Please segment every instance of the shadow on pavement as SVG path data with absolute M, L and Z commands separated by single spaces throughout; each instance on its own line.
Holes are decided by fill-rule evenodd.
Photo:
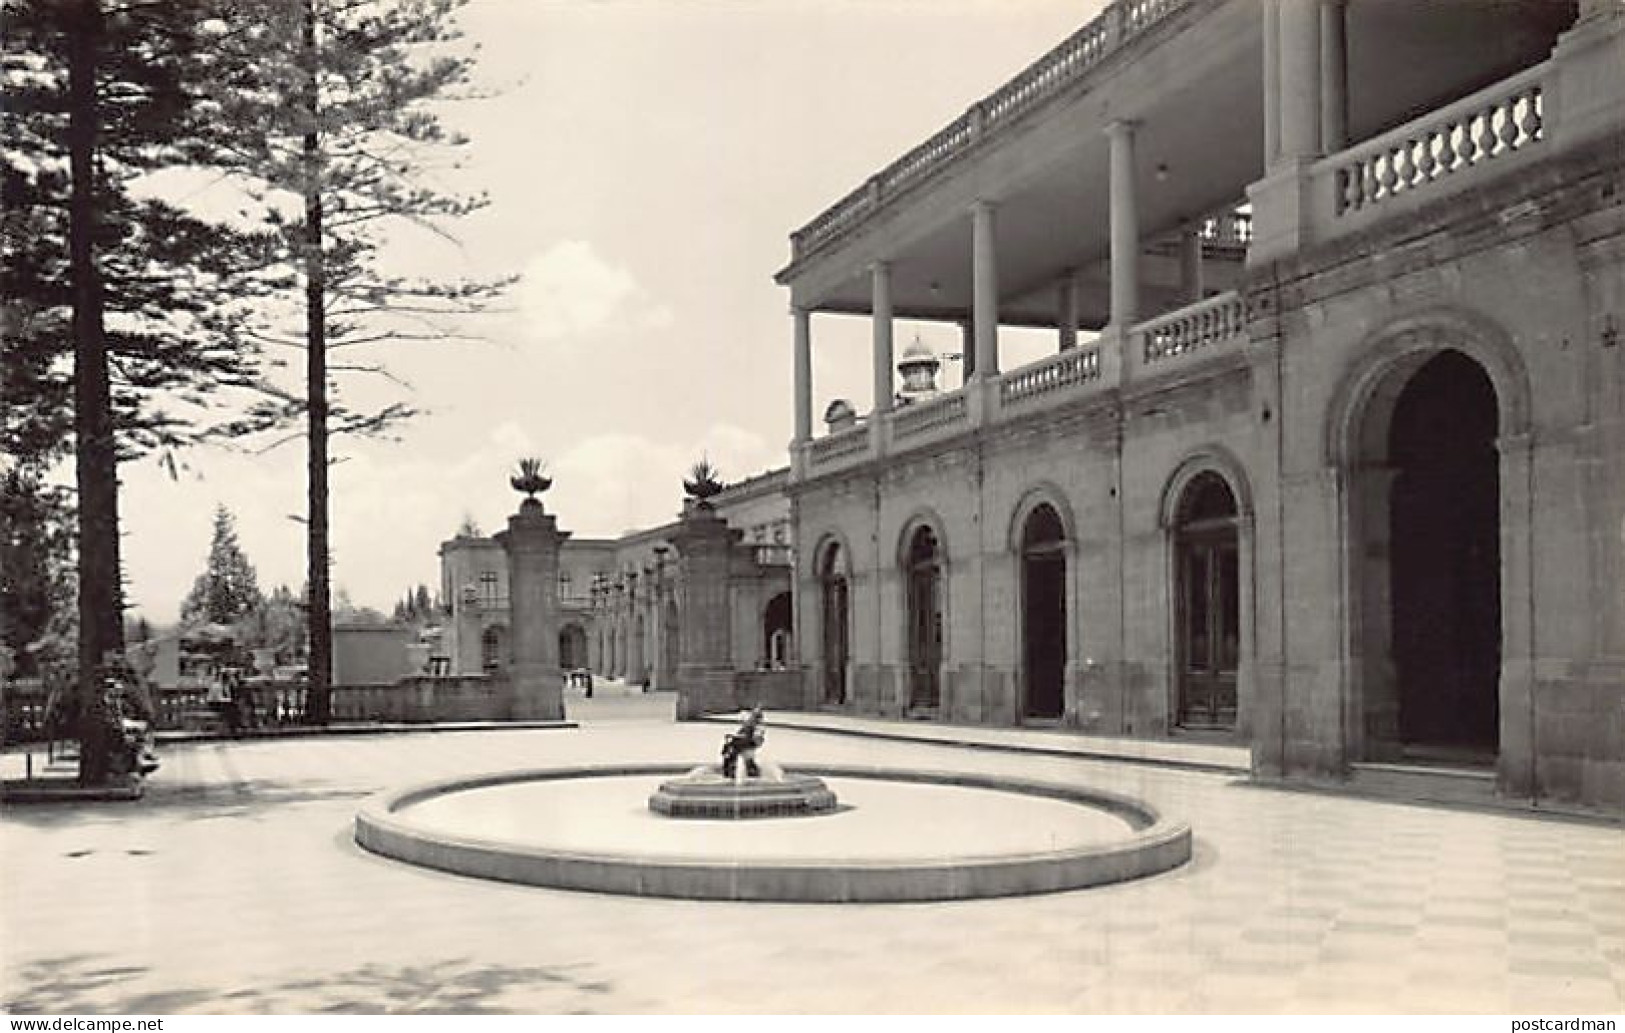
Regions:
M 262 779 L 238 780 L 216 784 L 194 783 L 165 783 L 160 775 L 148 783 L 144 797 L 141 801 L 15 805 L 4 808 L 5 820 L 38 828 L 129 822 L 156 816 L 194 820 L 233 818 L 254 820 L 271 816 L 293 805 L 362 798 L 372 794 L 376 789 L 341 786 L 318 780 L 298 781 Z
M 273 1014 L 492 1014 L 514 1012 L 591 1013 L 601 997 L 614 989 L 610 983 L 587 978 L 584 966 L 535 966 L 479 965 L 464 958 L 402 966 L 369 964 L 339 972 L 317 974 L 263 986 L 150 988 L 143 986 L 149 968 L 114 964 L 97 955 L 81 954 L 42 960 L 21 970 L 18 988 L 0 1006 L 10 1014 L 121 1014 L 125 1015 L 190 1013 Z M 522 993 L 512 1006 L 503 1006 L 500 999 L 514 990 Z M 538 990 L 549 999 L 537 1000 Z

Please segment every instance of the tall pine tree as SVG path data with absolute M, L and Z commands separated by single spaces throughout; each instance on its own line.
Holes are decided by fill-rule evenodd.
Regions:
M 369 409 L 351 408 L 337 396 L 340 375 L 391 375 L 381 362 L 347 358 L 366 346 L 406 340 L 439 340 L 462 336 L 456 317 L 480 311 L 509 281 L 414 277 L 390 274 L 386 258 L 392 235 L 425 229 L 449 238 L 446 224 L 484 206 L 484 198 L 456 196 L 430 185 L 443 155 L 467 142 L 445 128 L 434 106 L 463 92 L 470 78 L 472 58 L 454 50 L 458 36 L 452 17 L 464 0 L 235 0 L 231 25 L 249 27 L 232 35 L 244 58 L 232 64 L 241 73 L 220 92 L 221 122 L 241 129 L 233 168 L 265 195 L 269 225 L 282 233 L 285 260 L 304 280 L 303 319 L 299 330 L 272 318 L 253 329 L 262 342 L 295 348 L 305 356 L 304 385 L 254 411 L 243 426 L 301 416 L 308 448 L 307 563 L 311 718 L 319 723 L 327 720 L 331 674 L 330 437 L 336 434 L 384 434 L 415 411 L 399 400 Z M 346 359 L 329 361 L 342 348 Z
M 204 395 L 226 384 L 248 387 L 256 381 L 252 360 L 230 329 L 234 271 L 247 267 L 236 236 L 160 201 L 136 197 L 131 185 L 153 171 L 194 161 L 212 149 L 217 126 L 195 115 L 211 60 L 197 36 L 214 0 L 129 0 L 116 6 L 96 0 L 4 0 L 0 12 L 6 104 L 0 122 L 0 187 L 4 208 L 0 271 L 5 287 L 0 439 L 41 466 L 71 434 L 76 478 L 80 780 L 95 785 L 107 777 L 109 720 L 102 711 L 98 666 L 123 646 L 117 467 L 122 457 L 187 441 L 208 408 Z

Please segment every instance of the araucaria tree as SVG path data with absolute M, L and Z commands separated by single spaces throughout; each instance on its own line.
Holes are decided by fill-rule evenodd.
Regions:
M 213 535 L 205 569 L 197 578 L 181 609 L 182 622 L 231 625 L 255 612 L 263 603 L 255 571 L 239 544 L 233 515 L 223 505 L 216 508 Z
M 170 204 L 138 196 L 131 186 L 155 170 L 196 162 L 208 149 L 213 125 L 194 113 L 209 62 L 197 35 L 210 0 L 128 0 L 115 6 L 98 0 L 3 0 L 0 7 L 5 102 L 0 120 L 0 188 L 3 192 L 3 380 L 0 384 L 0 437 L 19 450 L 19 466 L 44 467 L 60 442 L 71 438 L 76 480 L 80 780 L 92 785 L 106 779 L 110 722 L 102 709 L 98 669 L 106 655 L 123 648 L 117 463 L 141 451 L 185 443 L 209 412 L 203 395 L 229 383 L 245 387 L 254 382 L 253 359 L 229 331 L 233 271 L 244 266 L 240 245 L 253 239 L 200 221 Z
M 282 234 L 285 261 L 303 282 L 303 318 L 292 328 L 285 314 L 270 313 L 253 331 L 259 341 L 298 349 L 305 357 L 303 389 L 289 388 L 279 400 L 258 407 L 249 422 L 303 416 L 308 448 L 308 587 L 310 718 L 319 723 L 327 719 L 331 668 L 329 506 L 330 437 L 338 433 L 383 434 L 414 411 L 401 400 L 352 409 L 336 397 L 341 374 L 391 375 L 357 348 L 402 340 L 439 340 L 460 336 L 456 317 L 480 311 L 508 281 L 394 274 L 386 259 L 424 230 L 450 240 L 447 224 L 484 206 L 485 198 L 453 195 L 436 187 L 453 151 L 467 141 L 445 128 L 434 106 L 466 91 L 472 57 L 458 46 L 452 16 L 464 0 L 233 0 L 232 25 L 252 27 L 229 36 L 251 59 L 233 63 L 241 77 L 220 93 L 219 119 L 240 131 L 234 166 L 265 203 L 269 225 Z

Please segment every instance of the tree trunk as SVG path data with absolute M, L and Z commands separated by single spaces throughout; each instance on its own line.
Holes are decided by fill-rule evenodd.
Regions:
M 97 57 L 101 42 L 102 16 L 98 0 L 80 0 L 69 24 L 70 271 L 73 304 L 72 323 L 75 345 L 75 441 L 78 536 L 78 736 L 80 743 L 79 781 L 86 786 L 106 783 L 113 745 L 99 670 L 107 653 L 122 651 L 122 626 L 117 497 L 117 460 L 112 422 L 101 285 L 95 257 L 97 209 L 95 164 L 98 132 Z
M 308 720 L 325 725 L 330 717 L 331 645 L 329 538 L 328 531 L 328 415 L 325 343 L 325 269 L 323 244 L 320 143 L 318 118 L 320 109 L 314 0 L 305 0 L 302 10 L 302 44 L 306 65 L 304 103 L 309 124 L 303 140 L 307 325 L 308 462 L 308 523 L 307 558 L 309 585 Z

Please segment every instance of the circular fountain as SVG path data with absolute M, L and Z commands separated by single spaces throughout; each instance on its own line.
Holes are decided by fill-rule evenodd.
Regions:
M 649 805 L 685 766 L 653 764 L 514 771 L 448 779 L 391 792 L 368 802 L 355 817 L 355 839 L 371 852 L 414 864 L 470 876 L 549 887 L 648 896 L 749 901 L 877 902 L 963 899 L 1070 890 L 1148 876 L 1181 866 L 1192 856 L 1190 826 L 1163 817 L 1142 801 L 1084 786 L 966 773 L 821 765 L 802 768 L 794 776 L 821 779 L 841 804 L 821 813 L 740 821 L 714 817 L 675 819 Z

